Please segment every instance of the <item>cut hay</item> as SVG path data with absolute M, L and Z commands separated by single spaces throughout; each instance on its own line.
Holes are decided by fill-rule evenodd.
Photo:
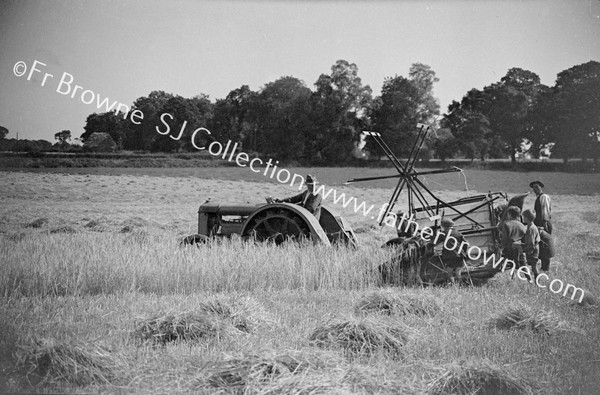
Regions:
M 525 306 L 516 306 L 509 308 L 502 313 L 488 321 L 488 327 L 503 330 L 522 330 L 531 331 L 538 334 L 544 334 L 549 335 L 561 332 L 580 332 L 571 326 L 565 321 L 561 320 L 557 315 L 550 311 L 542 311 L 544 310 L 533 311 Z
M 288 387 L 290 383 L 299 384 L 293 378 L 297 376 L 304 377 L 312 372 L 320 372 L 329 367 L 334 367 L 341 362 L 336 358 L 334 363 L 323 358 L 320 354 L 297 351 L 286 351 L 275 353 L 271 352 L 260 355 L 254 354 L 243 354 L 236 356 L 227 356 L 222 360 L 208 367 L 202 378 L 196 381 L 194 390 L 204 389 L 221 390 L 237 393 L 251 393 L 260 392 L 269 389 L 271 394 L 274 387 Z M 283 382 L 275 383 L 279 380 Z
M 60 226 L 62 227 L 57 227 L 50 230 L 50 232 L 51 234 L 62 233 L 72 234 L 77 233 L 76 229 L 70 226 Z
M 410 314 L 421 316 L 433 316 L 442 310 L 437 301 L 425 295 L 412 295 L 402 294 L 391 291 L 377 291 L 368 294 L 362 297 L 355 306 L 355 311 L 356 315 L 368 313 L 380 313 L 390 315 L 398 315 L 398 316 Z
M 116 378 L 116 374 L 122 367 L 107 349 L 93 343 L 83 343 L 71 340 L 60 342 L 49 339 L 35 339 L 18 346 L 17 357 L 18 364 L 29 368 L 29 374 L 34 374 L 42 378 L 41 383 L 52 382 L 66 382 L 81 386 L 96 384 L 106 384 L 113 383 Z
M 506 368 L 496 366 L 487 360 L 480 360 L 476 361 L 469 361 L 458 364 L 453 364 L 448 367 L 445 372 L 428 386 L 426 393 L 432 395 L 452 394 L 461 395 L 526 395 L 533 394 L 533 389 L 531 384 Z
M 326 347 L 341 348 L 351 354 L 363 354 L 370 355 L 380 352 L 384 352 L 392 354 L 401 354 L 405 345 L 409 339 L 405 329 L 391 324 L 387 322 L 365 318 L 367 319 L 353 320 L 329 324 L 321 327 L 316 328 L 310 336 L 309 341 L 313 344 L 322 347 Z
M 220 320 L 211 315 L 201 312 L 186 312 L 175 314 L 161 314 L 146 318 L 139 318 L 136 323 L 136 326 L 132 333 L 132 337 L 139 342 L 163 345 L 170 342 L 191 341 L 196 341 L 211 338 L 219 338 L 227 333 L 227 326 Z
M 43 226 L 49 222 L 49 219 L 45 218 L 38 218 L 27 224 L 26 227 L 33 228 L 39 228 Z
M 237 329 L 244 332 L 250 333 L 261 327 L 272 327 L 278 324 L 276 319 L 261 304 L 251 297 L 246 297 L 237 295 L 214 297 L 203 303 L 198 307 L 203 311 L 217 316 L 230 322 Z
M 17 243 L 21 241 L 27 237 L 27 233 L 21 232 L 16 232 L 10 234 L 4 235 L 4 238 L 13 242 Z
M 84 227 L 92 231 L 97 232 L 105 232 L 109 230 L 109 228 L 103 224 L 100 220 L 92 220 L 90 221 L 84 225 Z

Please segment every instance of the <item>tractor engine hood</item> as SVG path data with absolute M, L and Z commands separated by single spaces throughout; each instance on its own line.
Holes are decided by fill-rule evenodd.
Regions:
M 259 204 L 252 204 L 248 203 L 244 204 L 225 204 L 209 202 L 201 205 L 198 210 L 198 213 L 209 213 L 225 215 L 236 215 L 247 216 L 251 214 L 256 211 L 258 207 L 265 205 L 267 203 Z

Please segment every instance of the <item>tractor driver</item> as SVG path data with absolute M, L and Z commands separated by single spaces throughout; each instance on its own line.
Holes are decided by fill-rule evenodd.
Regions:
M 282 199 L 274 199 L 275 202 L 288 203 L 293 203 L 298 204 L 313 214 L 318 221 L 320 219 L 320 215 L 322 202 L 322 196 L 319 194 L 314 192 L 317 181 L 316 177 L 309 174 L 306 178 L 306 184 L 307 190 L 306 190 L 299 194 L 288 198 Z

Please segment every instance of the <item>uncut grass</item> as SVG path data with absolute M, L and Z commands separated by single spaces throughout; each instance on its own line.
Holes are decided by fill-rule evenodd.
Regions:
M 348 249 L 290 243 L 282 247 L 271 245 L 247 243 L 238 239 L 226 240 L 206 246 L 180 248 L 176 239 L 143 230 L 125 234 L 103 233 L 63 235 L 49 235 L 40 233 L 26 237 L 17 243 L 6 238 L 0 239 L 0 260 L 7 263 L 0 268 L 0 295 L 44 296 L 49 295 L 90 295 L 132 291 L 159 293 L 226 292 L 260 290 L 302 289 L 308 290 L 329 289 L 359 289 L 377 284 L 375 265 L 386 257 L 386 252 L 374 247 L 356 251 Z

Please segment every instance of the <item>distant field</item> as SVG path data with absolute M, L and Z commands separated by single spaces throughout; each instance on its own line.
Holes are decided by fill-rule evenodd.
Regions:
M 277 184 L 243 169 L 112 169 L 91 168 L 30 172 L 0 171 L 0 391 L 58 393 L 343 394 L 448 394 L 439 384 L 458 385 L 450 379 L 470 365 L 472 374 L 489 373 L 493 379 L 518 385 L 521 394 L 600 394 L 600 318 L 597 308 L 574 306 L 570 300 L 501 273 L 483 287 L 379 288 L 377 266 L 392 255 L 379 246 L 394 234 L 392 229 L 376 227 L 375 221 L 337 205 L 357 233 L 359 250 L 308 245 L 276 247 L 234 241 L 200 248 L 179 249 L 177 240 L 196 231 L 198 206 L 208 199 L 231 203 L 262 202 L 265 196 L 286 196 L 295 192 L 294 188 Z M 464 191 L 464 178 L 456 173 L 430 179 L 430 186 L 449 200 L 492 189 L 515 193 L 528 191 L 529 180 L 540 178 L 552 196 L 557 250 L 550 277 L 582 287 L 593 298 L 600 294 L 600 198 L 600 187 L 592 175 L 466 171 L 470 191 Z M 300 168 L 291 171 L 317 174 L 319 179 L 356 198 L 378 206 L 388 201 L 392 180 L 354 187 L 340 185 L 349 178 L 393 172 L 370 169 Z M 212 320 L 178 323 L 181 334 L 193 332 L 199 336 L 161 345 L 149 341 L 140 343 L 141 323 L 159 325 L 164 318 L 163 332 L 175 327 L 165 317 L 187 317 L 193 313 Z M 374 350 L 352 348 L 354 332 L 344 333 L 321 346 L 309 340 L 325 328 L 338 323 L 380 336 L 368 338 Z M 492 318 L 506 315 L 507 308 L 536 311 L 539 320 L 510 331 L 491 325 Z M 375 296 L 388 295 L 428 310 L 362 310 L 358 308 Z M 465 385 L 482 378 L 461 376 Z M 527 198 L 525 206 L 532 207 L 533 199 Z M 208 304 L 212 315 L 202 313 Z
M 550 194 L 571 195 L 594 195 L 600 193 L 600 175 L 590 173 L 517 172 L 466 169 L 463 173 L 452 173 L 420 177 L 426 185 L 433 190 L 462 191 L 471 190 L 480 192 L 497 191 L 506 191 L 512 193 L 524 193 L 530 190 L 528 185 L 531 181 L 540 180 L 546 185 L 545 191 Z M 255 173 L 247 168 L 234 167 L 164 168 L 112 168 L 90 167 L 86 168 L 20 169 L 22 171 L 44 173 L 86 174 L 101 175 L 159 176 L 170 177 L 188 177 L 205 179 L 278 183 L 275 179 L 268 178 L 272 174 Z M 325 167 L 299 168 L 291 167 L 286 169 L 293 173 L 304 175 L 309 173 L 317 176 L 320 182 L 334 187 L 354 178 L 396 174 L 394 169 L 378 168 L 333 168 Z M 351 185 L 360 188 L 371 188 L 392 189 L 397 184 L 394 179 L 356 183 Z

